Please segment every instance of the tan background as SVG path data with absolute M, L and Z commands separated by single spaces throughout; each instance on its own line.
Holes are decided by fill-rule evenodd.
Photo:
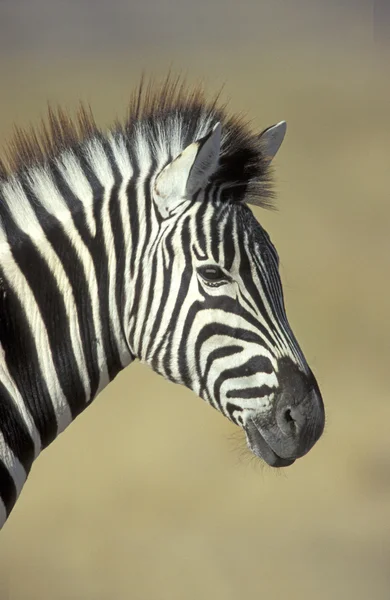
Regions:
M 390 317 L 390 203 L 389 192 L 390 124 L 390 54 L 386 46 L 390 25 L 386 2 L 354 1 L 247 1 L 195 0 L 94 1 L 4 0 L 0 3 L 0 142 L 5 143 L 14 123 L 36 122 L 44 112 L 47 99 L 75 107 L 79 98 L 90 100 L 102 125 L 124 114 L 128 96 L 142 70 L 162 76 L 170 65 L 187 73 L 190 81 L 203 76 L 211 93 L 226 81 L 224 97 L 229 97 L 232 110 L 245 110 L 259 129 L 281 119 L 288 120 L 288 135 L 276 163 L 279 214 L 255 211 L 279 250 L 288 312 L 292 326 L 319 381 L 327 408 L 327 432 L 310 454 L 290 468 L 276 472 L 248 457 L 236 428 L 186 390 L 167 383 L 139 364 L 131 366 L 39 459 L 8 523 L 0 534 L 0 600 L 48 599 L 147 600 L 264 598 L 309 600 L 390 599 Z

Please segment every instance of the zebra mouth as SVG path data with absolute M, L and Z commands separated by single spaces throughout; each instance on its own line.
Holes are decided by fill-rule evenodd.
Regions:
M 250 418 L 245 426 L 246 437 L 249 449 L 257 456 L 263 460 L 269 465 L 276 468 L 291 466 L 295 461 L 295 459 L 289 459 L 278 456 L 266 441 L 259 430 Z

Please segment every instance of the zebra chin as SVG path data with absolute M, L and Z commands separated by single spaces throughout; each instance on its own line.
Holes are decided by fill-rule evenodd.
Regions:
M 273 467 L 286 467 L 294 463 L 296 459 L 305 455 L 314 445 L 322 435 L 325 424 L 325 413 L 322 398 L 316 381 L 310 370 L 306 374 L 299 370 L 297 366 L 288 359 L 283 359 L 278 369 L 279 393 L 275 394 L 275 400 L 268 411 L 252 412 L 248 415 L 244 425 L 248 447 L 257 456 Z
M 257 427 L 252 421 L 247 424 L 245 428 L 245 432 L 246 434 L 248 447 L 256 456 L 266 462 L 268 465 L 276 468 L 290 466 L 295 462 L 295 458 L 284 458 L 275 453 L 271 446 L 267 443 Z

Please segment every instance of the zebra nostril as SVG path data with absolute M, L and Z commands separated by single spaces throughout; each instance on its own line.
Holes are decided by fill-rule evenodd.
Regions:
M 294 423 L 294 419 L 291 412 L 291 408 L 287 408 L 285 411 L 284 417 L 286 422 L 289 423 Z
M 278 425 L 280 429 L 285 435 L 289 435 L 294 434 L 298 432 L 300 426 L 299 411 L 294 407 L 288 405 L 286 406 L 279 406 L 279 410 L 277 410 L 276 416 L 276 420 Z
M 296 431 L 298 427 L 298 423 L 294 417 L 293 409 L 291 407 L 287 407 L 281 415 L 279 425 L 284 433 L 291 433 Z

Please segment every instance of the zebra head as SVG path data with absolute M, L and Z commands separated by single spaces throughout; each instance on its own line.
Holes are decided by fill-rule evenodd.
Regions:
M 142 358 L 168 379 L 186 385 L 245 431 L 248 446 L 253 453 L 275 467 L 287 466 L 308 452 L 321 435 L 324 427 L 324 408 L 318 385 L 287 322 L 278 265 L 278 255 L 268 235 L 255 218 L 247 203 L 257 203 L 251 178 L 251 166 L 255 158 L 260 164 L 257 181 L 257 192 L 267 188 L 268 166 L 279 147 L 285 134 L 285 123 L 279 123 L 251 140 L 252 153 L 242 146 L 234 153 L 235 140 L 221 135 L 221 125 L 217 124 L 195 142 L 189 144 L 161 170 L 151 182 L 154 218 L 159 225 L 150 239 L 148 256 L 154 271 L 149 288 L 149 336 L 144 330 Z

